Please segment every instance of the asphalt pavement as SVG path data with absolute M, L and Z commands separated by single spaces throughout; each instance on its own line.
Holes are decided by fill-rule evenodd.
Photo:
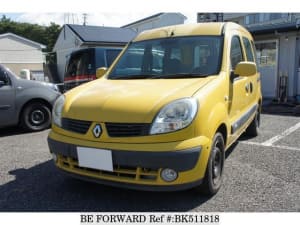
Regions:
M 115 188 L 73 179 L 60 173 L 54 166 L 47 145 L 47 137 L 49 130 L 32 133 L 26 133 L 16 128 L 6 128 L 0 129 L 0 211 L 5 212 L 58 212 L 84 212 L 88 211 L 93 212 L 185 212 L 189 211 L 214 212 L 300 212 L 300 117 L 289 115 L 283 115 L 263 114 L 261 120 L 260 136 L 250 139 L 242 136 L 236 144 L 227 151 L 223 184 L 219 192 L 212 197 L 206 197 L 192 190 L 176 192 L 147 192 Z

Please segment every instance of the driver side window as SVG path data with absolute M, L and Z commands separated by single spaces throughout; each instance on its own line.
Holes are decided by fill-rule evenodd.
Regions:
M 0 81 L 4 82 L 3 83 L 3 85 L 9 85 L 10 83 L 8 75 L 6 71 L 1 68 L 0 69 Z

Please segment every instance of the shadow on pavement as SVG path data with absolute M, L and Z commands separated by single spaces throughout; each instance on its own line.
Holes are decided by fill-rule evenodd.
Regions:
M 18 212 L 22 211 L 31 212 L 69 212 L 73 211 L 82 212 L 86 211 L 99 212 L 144 212 L 167 211 L 171 212 L 180 211 L 187 211 L 197 207 L 210 199 L 192 190 L 177 192 L 147 192 L 115 188 L 82 181 L 71 178 L 59 173 L 51 160 L 28 169 L 17 169 L 9 172 L 9 174 L 15 176 L 14 180 L 0 186 L 0 211 L 9 212 Z
M 13 126 L 15 127 L 8 127 L 0 128 L 0 137 L 10 136 L 17 135 L 27 133 L 29 133 L 22 128 L 17 126 Z
M 265 114 L 269 114 L 285 116 L 300 116 L 300 105 L 298 105 L 290 103 L 284 103 L 268 102 L 268 103 L 263 105 L 262 109 L 262 113 Z

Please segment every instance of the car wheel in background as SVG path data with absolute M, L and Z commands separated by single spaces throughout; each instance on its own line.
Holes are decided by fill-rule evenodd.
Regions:
M 50 127 L 51 121 L 51 112 L 49 108 L 43 103 L 39 102 L 34 102 L 29 104 L 24 108 L 24 109 L 21 116 L 21 124 L 24 129 L 31 131 L 38 131 L 46 129 Z

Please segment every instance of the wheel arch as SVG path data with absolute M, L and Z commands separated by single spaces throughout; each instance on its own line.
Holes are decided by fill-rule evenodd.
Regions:
M 22 106 L 18 116 L 18 123 L 22 122 L 21 121 L 22 115 L 24 111 L 27 106 L 33 103 L 40 103 L 45 104 L 45 106 L 49 108 L 50 112 L 52 111 L 52 107 L 51 103 L 50 103 L 46 100 L 42 98 L 34 98 L 32 99 L 31 99 L 24 103 Z
M 224 142 L 224 146 L 226 149 L 227 144 L 227 140 L 228 134 L 227 128 L 225 123 L 222 123 L 218 128 L 215 133 L 219 133 L 218 132 L 222 134 Z

